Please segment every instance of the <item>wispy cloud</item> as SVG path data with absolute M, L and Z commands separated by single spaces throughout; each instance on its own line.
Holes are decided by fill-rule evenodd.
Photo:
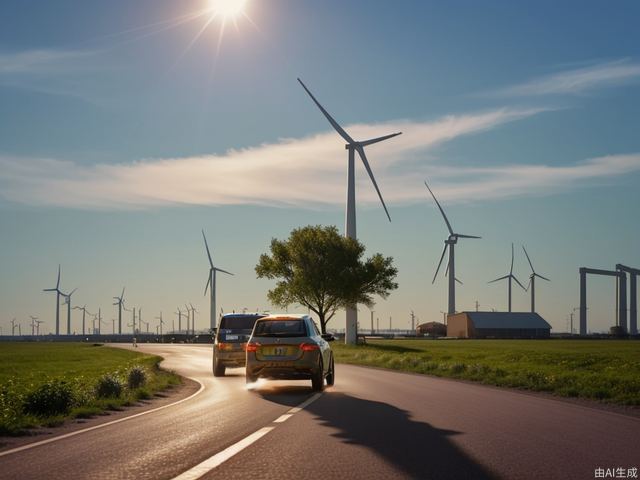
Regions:
M 6 76 L 11 75 L 39 74 L 57 74 L 68 73 L 72 66 L 77 67 L 78 61 L 92 55 L 93 51 L 73 50 L 35 49 L 31 50 L 0 53 L 0 75 Z
M 85 209 L 134 209 L 173 205 L 264 205 L 315 208 L 324 205 L 341 205 L 344 201 L 346 154 L 336 133 L 328 132 L 299 139 L 284 139 L 278 142 L 240 150 L 233 150 L 221 155 L 145 160 L 128 164 L 99 164 L 87 166 L 59 160 L 0 157 L 0 196 L 10 201 L 39 206 L 52 206 Z M 355 138 L 369 138 L 399 130 L 405 132 L 402 136 L 369 148 L 368 155 L 386 201 L 392 204 L 406 204 L 424 201 L 426 197 L 422 179 L 429 178 L 437 188 L 438 196 L 449 203 L 497 199 L 526 195 L 550 194 L 567 189 L 610 180 L 614 177 L 640 171 L 640 153 L 599 157 L 567 165 L 552 165 L 448 166 L 438 161 L 432 150 L 438 145 L 462 136 L 477 133 L 537 114 L 542 110 L 518 110 L 503 109 L 484 113 L 446 117 L 434 122 L 393 122 L 371 125 L 354 125 L 347 127 Z M 378 199 L 363 169 L 358 166 L 357 179 L 358 203 L 377 204 Z
M 535 96 L 565 94 L 581 94 L 594 89 L 613 86 L 640 79 L 640 64 L 626 59 L 597 64 L 586 67 L 568 70 L 533 79 L 527 82 L 497 90 L 491 93 L 497 96 Z

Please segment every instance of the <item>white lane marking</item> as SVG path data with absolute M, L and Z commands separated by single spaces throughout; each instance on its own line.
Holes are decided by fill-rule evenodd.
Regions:
M 275 428 L 274 425 L 262 428 L 246 437 L 222 451 L 216 454 L 174 478 L 171 480 L 195 480 L 200 478 L 254 443 Z M 285 421 L 294 414 L 302 410 L 320 397 L 322 393 L 317 393 L 296 407 L 289 410 L 288 413 L 282 415 L 272 423 L 281 423 Z
M 198 479 L 235 455 L 255 442 L 275 428 L 271 426 L 269 427 L 264 427 L 208 459 L 196 466 L 176 477 L 172 480 L 193 480 Z
M 26 450 L 78 435 L 84 433 L 119 423 L 162 410 L 185 402 L 193 398 L 202 392 L 205 388 L 203 383 L 194 378 L 186 377 L 195 381 L 201 385 L 198 391 L 188 397 L 167 405 L 166 405 L 125 417 L 102 424 L 90 427 L 72 432 L 29 444 L 23 446 L 0 452 L 0 457 Z
M 282 423 L 284 422 L 292 416 L 292 414 L 282 414 L 278 419 L 274 420 L 273 424 L 274 423 Z

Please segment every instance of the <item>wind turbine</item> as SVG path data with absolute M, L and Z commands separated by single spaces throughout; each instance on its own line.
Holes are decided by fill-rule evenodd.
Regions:
M 160 336 L 162 336 L 162 326 L 164 323 L 162 317 L 162 312 L 160 312 L 160 316 L 155 318 L 159 320 Z
M 195 335 L 195 313 L 199 313 L 191 303 L 190 303 L 192 319 L 192 335 L 196 336 Z
M 38 336 L 40 335 L 39 330 L 40 324 L 45 322 L 41 320 L 35 320 L 36 326 L 36 335 Z
M 361 141 L 354 140 L 331 116 L 317 100 L 303 82 L 298 77 L 298 81 L 338 134 L 347 142 L 345 148 L 348 152 L 347 198 L 345 228 L 345 236 L 354 240 L 357 238 L 356 231 L 355 174 L 355 152 L 357 151 L 370 178 L 378 195 L 386 214 L 387 218 L 391 221 L 389 213 L 380 191 L 366 156 L 364 147 L 392 138 L 401 134 L 402 132 L 395 133 L 367 140 Z M 350 344 L 356 344 L 357 328 L 357 309 L 355 305 L 346 308 L 346 320 L 345 343 Z
M 533 266 L 529 256 L 523 244 L 523 249 L 530 266 L 532 272 L 529 277 L 529 284 L 527 288 L 531 288 L 531 312 L 535 312 L 535 278 L 538 277 L 542 279 L 550 282 L 550 280 L 543 276 L 536 273 Z
M 56 287 L 54 288 L 45 289 L 42 291 L 49 292 L 56 292 L 56 336 L 58 336 L 60 332 L 59 323 L 59 316 L 60 304 L 59 300 L 62 293 L 59 289 L 60 283 L 60 264 L 59 266 Z
M 65 304 L 67 304 L 67 335 L 71 335 L 71 297 L 73 294 L 77 289 L 78 288 L 74 288 L 69 294 L 62 294 L 65 298 Z
M 14 317 L 11 321 L 12 327 L 12 336 L 15 336 L 16 320 Z
M 124 311 L 132 312 L 132 324 L 128 324 L 126 325 L 132 327 L 134 336 L 136 333 L 136 310 L 135 306 L 130 309 L 127 308 L 123 306 Z
M 459 238 L 479 239 L 482 237 L 455 233 L 443 209 L 425 180 L 425 185 L 433 198 L 437 206 L 441 213 L 449 232 L 449 236 L 444 242 L 445 245 L 431 284 L 435 283 L 437 276 L 447 250 L 449 250 L 449 256 L 446 274 L 448 277 L 448 314 L 453 314 L 456 312 L 455 305 L 455 281 L 461 283 L 455 276 L 455 246 Z
M 38 318 L 39 317 L 30 315 L 29 316 L 31 319 L 31 323 L 30 325 L 32 329 L 32 331 L 31 335 L 34 336 L 35 332 L 36 320 L 37 322 Z
M 524 290 L 526 291 L 526 289 L 513 274 L 514 254 L 514 247 L 512 242 L 512 254 L 510 270 L 510 274 L 500 277 L 487 283 L 493 283 L 501 280 L 508 279 L 508 312 L 512 312 L 512 280 L 515 280 L 518 285 Z
M 119 297 L 114 297 L 112 298 L 118 301 L 112 305 L 117 305 L 118 307 L 118 316 L 119 334 L 122 334 L 122 309 L 124 300 L 124 296 L 125 288 L 124 286 L 122 292 Z
M 178 315 L 178 333 L 181 333 L 182 331 L 181 326 L 182 328 L 182 317 L 183 313 L 178 306 L 177 310 L 178 311 L 174 313 Z M 188 331 L 188 328 L 187 329 Z
M 210 292 L 210 329 L 212 330 L 216 328 L 216 319 L 215 315 L 216 311 L 216 273 L 221 272 L 230 275 L 234 275 L 234 274 L 214 266 L 204 230 L 202 230 L 203 237 L 209 262 L 210 268 L 207 283 L 205 287 L 204 294 L 206 295 L 208 287 Z
M 82 322 L 82 334 L 84 337 L 85 333 L 85 318 L 87 313 L 86 304 L 82 307 L 78 307 L 78 306 L 72 308 L 74 309 L 83 311 Z

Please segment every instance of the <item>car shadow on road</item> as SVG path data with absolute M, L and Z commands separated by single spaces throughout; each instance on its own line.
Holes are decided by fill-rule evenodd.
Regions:
M 427 423 L 412 420 L 408 412 L 388 404 L 359 398 L 336 392 L 325 395 L 318 401 L 312 403 L 305 409 L 320 419 L 321 424 L 337 431 L 331 435 L 347 443 L 365 447 L 388 463 L 401 470 L 410 478 L 449 479 L 494 479 L 499 477 L 490 472 L 466 454 L 451 441 L 451 437 L 463 432 L 439 429 Z
M 314 392 L 309 386 L 304 385 L 282 385 L 275 382 L 271 382 L 265 381 L 262 385 L 253 392 L 258 395 L 259 395 L 264 399 L 271 402 L 292 407 L 298 406 L 302 402 L 310 397 Z

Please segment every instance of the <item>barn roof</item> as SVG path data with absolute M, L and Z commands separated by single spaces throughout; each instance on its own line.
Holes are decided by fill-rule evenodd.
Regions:
M 472 321 L 476 329 L 498 329 L 502 328 L 515 329 L 551 329 L 551 325 L 547 322 L 537 313 L 523 312 L 464 312 Z

